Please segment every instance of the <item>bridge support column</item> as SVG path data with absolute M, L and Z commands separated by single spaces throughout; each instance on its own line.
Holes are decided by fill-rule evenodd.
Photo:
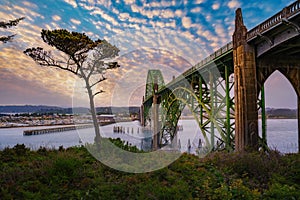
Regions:
M 235 31 L 233 35 L 233 47 L 234 67 L 235 89 L 235 147 L 236 151 L 242 151 L 247 148 L 254 149 L 258 149 L 258 123 L 257 100 L 257 87 L 256 70 L 255 53 L 255 49 L 251 45 L 247 44 L 246 38 L 247 30 L 243 23 L 241 8 L 236 11 L 235 27 Z
M 158 101 L 158 97 L 155 93 L 155 95 L 153 95 L 152 115 L 153 125 L 153 144 L 152 148 L 154 151 L 158 149 L 159 145 L 159 129 L 160 131 L 159 126 L 159 119 L 158 108 L 159 106 Z
M 158 110 L 159 106 L 159 96 L 157 95 L 158 89 L 158 83 L 156 75 L 154 78 L 154 83 L 153 88 L 154 92 L 153 97 L 152 111 L 153 129 L 153 143 L 152 150 L 154 151 L 158 149 L 159 147 L 159 135 L 160 129 L 159 118 L 159 114 Z
M 298 153 L 300 153 L 300 97 L 298 94 L 298 116 L 297 114 L 298 122 Z
M 261 88 L 261 116 L 262 132 L 262 145 L 264 146 L 262 146 L 264 150 L 267 150 L 268 145 L 267 144 L 267 137 L 266 120 L 265 103 L 265 98 L 264 83 Z
M 144 95 L 143 97 L 142 104 L 140 108 L 140 112 L 139 115 L 140 113 L 139 117 L 141 125 L 141 126 L 145 126 L 144 110 Z

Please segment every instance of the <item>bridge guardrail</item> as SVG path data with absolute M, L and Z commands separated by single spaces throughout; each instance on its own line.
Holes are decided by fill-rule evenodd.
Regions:
M 165 87 L 160 89 L 159 92 L 170 86 L 174 82 L 176 82 L 185 77 L 186 77 L 192 73 L 196 70 L 200 69 L 202 67 L 206 64 L 225 53 L 233 49 L 233 45 L 232 41 L 230 42 L 219 49 L 212 54 L 211 54 L 192 67 L 190 68 L 186 71 L 182 73 L 182 76 L 177 77 L 166 85 Z M 149 100 L 147 99 L 149 98 L 145 99 L 145 102 Z
M 182 76 L 179 76 L 174 79 L 158 91 L 158 92 L 162 91 L 166 88 L 170 87 L 174 82 L 177 82 L 183 78 L 187 77 L 189 75 L 194 72 L 194 71 L 199 69 L 205 65 L 206 64 L 225 53 L 233 49 L 233 42 L 231 41 L 216 51 L 212 54 L 211 54 L 192 67 L 190 68 L 186 71 L 182 73 Z M 146 98 L 144 102 L 146 102 L 151 98 Z
M 282 22 L 282 19 L 287 19 L 296 14 L 299 13 L 300 9 L 300 1 L 297 1 L 286 7 L 281 11 L 276 14 L 263 22 L 249 31 L 248 30 L 247 37 L 246 36 L 248 42 L 249 41 L 256 37 L 258 34 L 259 32 L 260 34 L 279 24 Z
M 198 63 L 183 73 L 183 77 L 184 76 L 188 75 L 195 70 L 199 69 L 203 66 L 216 58 L 229 51 L 232 50 L 233 46 L 233 45 L 232 41 L 228 43 L 216 51 L 212 54 L 211 54 L 207 57 L 202 60 Z

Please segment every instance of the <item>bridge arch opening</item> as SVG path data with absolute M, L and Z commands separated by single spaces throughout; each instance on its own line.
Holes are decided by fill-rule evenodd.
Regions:
M 297 109 L 297 95 L 295 89 L 291 83 L 288 79 L 284 74 L 277 70 L 276 70 L 267 78 L 264 84 L 265 98 L 265 104 L 266 126 L 265 128 L 267 137 L 267 144 L 270 149 L 277 150 L 283 153 L 293 153 L 298 152 L 298 128 Z M 262 136 L 263 129 L 262 122 L 261 112 L 260 111 L 259 122 L 259 135 Z
M 192 112 L 187 105 L 182 109 L 181 116 L 178 121 L 178 132 L 177 130 L 178 137 L 178 141 L 180 141 L 180 150 L 183 152 L 194 153 L 198 153 L 199 147 L 201 147 L 205 145 L 205 140 L 198 125 L 198 123 L 193 114 Z

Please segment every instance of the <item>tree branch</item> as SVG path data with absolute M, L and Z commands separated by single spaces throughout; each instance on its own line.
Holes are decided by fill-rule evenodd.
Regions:
M 19 22 L 25 18 L 26 17 L 22 17 L 14 20 L 10 20 L 9 22 L 0 22 L 0 28 L 5 28 L 5 29 L 9 28 L 13 26 L 16 26 Z
M 0 37 L 0 41 L 4 43 L 9 42 L 7 41 L 12 41 L 10 40 L 14 38 L 13 37 L 16 35 L 14 34 L 15 35 L 5 36 Z
M 38 48 L 30 48 L 25 50 L 24 53 L 29 56 L 36 62 L 41 66 L 47 66 L 54 67 L 71 72 L 76 75 L 78 76 L 79 75 L 77 71 L 77 70 L 72 69 L 72 67 L 70 67 L 69 62 L 65 65 L 67 66 L 63 66 L 59 64 L 59 61 L 55 61 L 52 55 L 51 56 L 51 52 L 48 52 L 44 50 L 40 47 L 36 47 Z
M 94 94 L 93 93 L 93 97 L 94 97 L 99 94 L 104 92 L 106 91 L 101 90 L 99 91 Z
M 89 63 L 88 66 L 90 66 L 89 72 L 87 78 L 89 79 L 93 73 L 95 69 L 95 65 L 97 64 L 93 63 L 92 67 Z
M 100 83 L 101 82 L 106 80 L 106 78 L 102 76 L 102 78 L 101 78 L 97 81 L 95 83 L 91 84 L 90 88 L 91 88 Z

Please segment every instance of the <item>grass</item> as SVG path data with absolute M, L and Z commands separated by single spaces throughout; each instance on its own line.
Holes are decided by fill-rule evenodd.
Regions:
M 300 154 L 294 154 L 281 155 L 277 152 L 264 153 L 260 152 L 244 153 L 232 153 L 218 152 L 202 158 L 192 155 L 184 154 L 177 160 L 167 167 L 157 171 L 139 174 L 132 174 L 114 170 L 104 165 L 91 156 L 85 147 L 75 147 L 66 149 L 52 150 L 41 148 L 36 151 L 31 151 L 23 145 L 17 145 L 12 148 L 7 148 L 0 152 L 0 199 L 300 199 Z

